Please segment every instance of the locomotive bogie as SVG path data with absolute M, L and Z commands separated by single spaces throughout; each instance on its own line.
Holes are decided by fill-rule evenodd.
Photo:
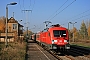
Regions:
M 66 44 L 65 47 L 65 49 L 70 49 L 70 44 Z

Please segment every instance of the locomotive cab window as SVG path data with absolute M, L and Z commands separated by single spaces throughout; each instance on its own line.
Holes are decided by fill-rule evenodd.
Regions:
M 54 37 L 66 37 L 66 30 L 53 30 Z

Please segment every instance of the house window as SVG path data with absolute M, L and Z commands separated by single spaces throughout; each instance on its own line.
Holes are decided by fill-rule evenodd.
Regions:
M 17 29 L 17 24 L 13 24 L 13 29 Z
M 20 30 L 23 30 L 23 27 L 19 27 Z

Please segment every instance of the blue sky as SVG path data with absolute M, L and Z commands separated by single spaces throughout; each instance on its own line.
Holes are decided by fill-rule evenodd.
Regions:
M 25 23 L 27 23 L 27 25 L 29 28 L 29 29 L 34 31 L 35 32 L 36 32 L 45 28 L 45 26 L 43 22 L 46 21 L 50 21 L 53 23 L 51 24 L 56 24 L 56 23 L 60 24 L 65 27 L 67 28 L 68 24 L 68 22 L 77 22 L 75 25 L 76 28 L 79 29 L 82 21 L 84 21 L 82 20 L 86 21 L 90 20 L 90 0 L 0 0 L 1 4 L 0 2 L 0 17 L 2 16 L 6 16 L 6 5 L 10 3 L 11 2 L 17 2 L 17 5 L 13 6 L 10 6 L 9 4 L 8 9 L 9 9 L 8 12 L 9 12 L 8 14 L 8 18 L 12 17 L 13 15 L 13 11 L 14 13 L 14 18 L 17 20 L 24 20 L 21 22 L 20 23 L 24 25 L 24 30 L 26 25 Z M 21 11 L 23 10 L 32 10 L 32 13 L 31 11 L 27 12 Z M 71 30 L 72 26 L 70 23 L 70 28 Z

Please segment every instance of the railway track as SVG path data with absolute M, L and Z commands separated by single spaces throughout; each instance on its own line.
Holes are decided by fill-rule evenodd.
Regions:
M 46 48 L 42 46 L 42 48 L 48 52 L 52 55 L 59 60 L 75 60 L 69 56 L 65 55 L 66 54 L 57 53 L 57 52 L 53 50 L 49 50 Z
M 80 58 L 82 60 L 90 60 L 90 48 L 86 48 L 84 47 L 71 45 L 71 50 L 74 50 L 72 51 L 77 53 L 76 57 Z
M 56 51 L 48 50 L 47 48 L 43 48 L 46 50 L 56 58 L 59 60 L 90 60 L 90 50 L 86 48 L 86 49 L 82 47 L 82 48 L 78 46 L 77 47 L 73 46 L 71 46 L 71 49 L 69 51 L 56 53 Z

